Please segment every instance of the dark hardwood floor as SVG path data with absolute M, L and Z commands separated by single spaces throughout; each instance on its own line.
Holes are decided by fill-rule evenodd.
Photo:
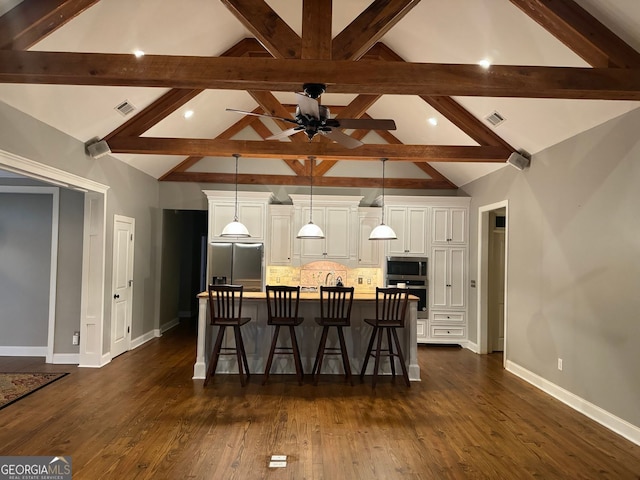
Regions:
M 191 379 L 195 352 L 195 323 L 186 322 L 165 335 L 119 357 L 101 369 L 81 369 L 73 366 L 47 365 L 36 359 L 0 358 L 0 371 L 67 371 L 71 374 L 0 411 L 0 455 L 71 455 L 74 479 L 349 479 L 527 479 L 640 479 L 640 448 L 503 370 L 501 355 L 478 355 L 456 347 L 419 347 L 422 382 L 413 382 L 410 389 L 383 376 L 374 392 L 368 379 L 351 387 L 339 376 L 324 376 L 316 387 L 308 375 L 303 386 L 298 386 L 295 376 L 272 376 L 269 385 L 261 386 L 262 375 L 254 374 L 244 389 L 236 376 L 216 376 L 206 388 Z M 267 468 L 271 454 L 287 455 L 289 465 L 283 469 Z

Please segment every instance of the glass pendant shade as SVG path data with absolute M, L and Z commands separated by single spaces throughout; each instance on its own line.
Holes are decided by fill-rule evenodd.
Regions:
M 382 174 L 382 215 L 381 224 L 375 227 L 370 233 L 369 240 L 390 240 L 397 239 L 397 236 L 392 228 L 384 223 L 384 190 L 385 170 L 385 166 L 386 158 L 381 160 L 383 165 Z
M 235 160 L 235 212 L 233 221 L 227 224 L 220 235 L 222 237 L 250 237 L 248 230 L 238 219 L 238 199 L 237 188 L 238 184 L 237 180 L 238 174 L 238 160 L 239 154 L 234 154 Z
M 313 223 L 312 219 L 313 201 L 313 168 L 315 161 L 315 157 L 308 157 L 311 163 L 310 182 L 310 195 L 309 222 L 300 229 L 296 237 L 300 239 L 324 239 L 325 237 L 323 232 L 321 228 Z

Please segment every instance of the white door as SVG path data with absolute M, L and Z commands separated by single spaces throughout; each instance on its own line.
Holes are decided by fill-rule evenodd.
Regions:
M 131 218 L 115 215 L 114 222 L 112 300 L 111 327 L 111 354 L 113 358 L 129 350 L 131 341 L 132 296 L 133 288 L 133 270 L 134 240 L 135 220 Z

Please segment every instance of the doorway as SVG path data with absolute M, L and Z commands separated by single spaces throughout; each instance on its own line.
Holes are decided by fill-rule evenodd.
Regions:
M 477 328 L 478 334 L 478 348 L 480 354 L 503 351 L 503 363 L 507 360 L 507 328 L 508 324 L 507 311 L 508 215 L 508 200 L 480 207 L 478 213 L 478 298 L 477 302 L 478 308 Z

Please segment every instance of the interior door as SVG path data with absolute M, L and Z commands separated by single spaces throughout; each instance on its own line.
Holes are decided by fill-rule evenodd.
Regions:
M 505 268 L 505 228 L 494 227 L 489 236 L 488 280 L 488 343 L 489 351 L 504 351 L 504 298 L 505 278 L 504 274 Z M 495 215 L 492 211 L 490 217 L 492 225 L 495 224 Z
M 131 218 L 115 215 L 114 220 L 112 291 L 113 298 L 111 318 L 111 354 L 113 358 L 129 350 L 131 342 L 131 331 L 133 284 L 133 268 L 134 240 L 135 220 Z

